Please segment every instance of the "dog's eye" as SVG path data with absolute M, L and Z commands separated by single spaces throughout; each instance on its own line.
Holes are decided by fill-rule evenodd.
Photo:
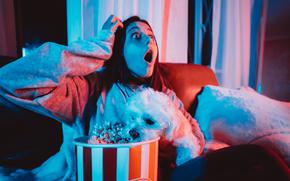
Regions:
M 140 135 L 135 129 L 131 129 L 129 132 L 130 136 L 134 139 L 138 138 Z
M 154 123 L 153 121 L 149 119 L 145 119 L 146 124 L 151 125 L 155 124 Z

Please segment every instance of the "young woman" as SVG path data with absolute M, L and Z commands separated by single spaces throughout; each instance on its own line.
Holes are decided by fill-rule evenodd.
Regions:
M 180 101 L 162 75 L 159 69 L 157 44 L 151 27 L 146 21 L 136 17 L 131 17 L 122 23 L 117 16 L 110 16 L 104 25 L 98 37 L 89 41 L 77 41 L 67 47 L 52 43 L 46 43 L 33 53 L 14 62 L 0 69 L 0 94 L 7 100 L 23 107 L 53 118 L 63 123 L 63 143 L 58 153 L 50 158 L 39 167 L 32 171 L 36 179 L 48 178 L 52 180 L 61 179 L 74 179 L 75 173 L 74 147 L 72 143 L 74 138 L 92 133 L 93 125 L 102 124 L 102 120 L 112 120 L 117 119 L 118 104 L 122 104 L 137 91 L 150 87 L 169 96 L 175 106 L 175 111 L 183 114 L 182 118 L 191 124 L 193 136 L 197 143 L 195 150 L 197 156 L 201 154 L 205 143 L 204 138 L 197 123 L 184 109 Z M 172 169 L 175 162 L 174 148 L 171 143 L 162 138 L 160 145 L 160 163 L 163 168 Z M 163 180 L 165 175 L 169 176 L 168 172 L 162 175 L 162 168 L 159 172 Z M 169 148 L 174 152 L 169 152 Z

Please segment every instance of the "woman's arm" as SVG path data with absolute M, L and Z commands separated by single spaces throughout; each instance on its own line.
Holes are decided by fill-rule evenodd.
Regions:
M 55 43 L 46 43 L 29 55 L 5 66 L 0 69 L 0 96 L 11 102 L 23 107 L 51 117 L 60 121 L 71 123 L 75 120 L 77 116 L 81 117 L 86 103 L 90 93 L 90 81 L 85 77 L 103 67 L 104 62 L 112 55 L 112 48 L 114 41 L 114 34 L 116 27 L 120 26 L 117 21 L 111 24 L 111 27 L 102 30 L 99 37 L 90 42 L 75 42 L 69 48 Z M 83 47 L 84 43 L 91 45 L 89 47 Z M 106 21 L 113 21 L 111 17 Z

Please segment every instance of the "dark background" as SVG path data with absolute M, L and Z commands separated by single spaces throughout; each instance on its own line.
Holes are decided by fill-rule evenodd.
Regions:
M 14 23 L 16 34 L 11 34 L 10 29 L 5 29 L 5 25 L 1 27 L 6 31 L 6 36 L 16 36 L 16 48 L 17 56 L 13 55 L 6 55 L 0 52 L 0 65 L 3 65 L 10 61 L 22 56 L 22 47 L 29 48 L 37 47 L 43 43 L 49 41 L 67 45 L 67 31 L 66 4 L 66 0 L 51 0 L 47 1 L 33 0 L 1 0 L 1 3 L 5 11 L 11 11 L 15 14 Z M 8 3 L 15 7 L 11 9 L 6 9 Z M 8 12 L 5 14 L 0 14 L 0 16 L 8 16 Z M 12 17 L 7 17 L 9 21 L 13 21 Z M 6 22 L 6 24 L 10 22 Z
M 0 96 L 0 141 L 1 145 L 0 154 L 0 166 L 15 168 L 24 168 L 28 169 L 36 167 L 53 154 L 57 152 L 62 141 L 62 133 L 61 124 L 54 120 L 23 109 L 15 105 L 6 103 Z M 16 55 L 8 55 L 0 52 L 0 67 L 22 56 L 22 47 L 31 48 L 36 47 L 47 41 L 63 44 L 67 44 L 67 33 L 66 10 L 66 0 L 1 0 L 0 5 L 2 5 L 3 15 L 6 22 L 4 26 L 0 26 L 0 31 L 3 30 L 7 37 L 7 41 L 12 40 L 16 35 Z M 8 24 L 14 25 L 16 34 L 11 33 L 10 25 L 8 29 Z M 12 3 L 14 8 L 7 8 L 11 6 L 6 3 Z M 11 15 L 11 10 L 15 15 L 14 20 Z
M 16 16 L 16 26 L 18 38 L 18 48 L 23 47 L 36 46 L 48 41 L 56 42 L 62 44 L 67 44 L 67 33 L 66 10 L 66 0 L 51 0 L 47 1 L 31 0 L 14 0 Z

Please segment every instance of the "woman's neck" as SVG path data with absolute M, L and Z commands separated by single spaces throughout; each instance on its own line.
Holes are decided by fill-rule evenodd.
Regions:
M 150 81 L 150 78 L 143 78 L 132 76 L 130 76 L 128 83 L 130 86 L 135 87 L 142 85 L 149 85 Z

